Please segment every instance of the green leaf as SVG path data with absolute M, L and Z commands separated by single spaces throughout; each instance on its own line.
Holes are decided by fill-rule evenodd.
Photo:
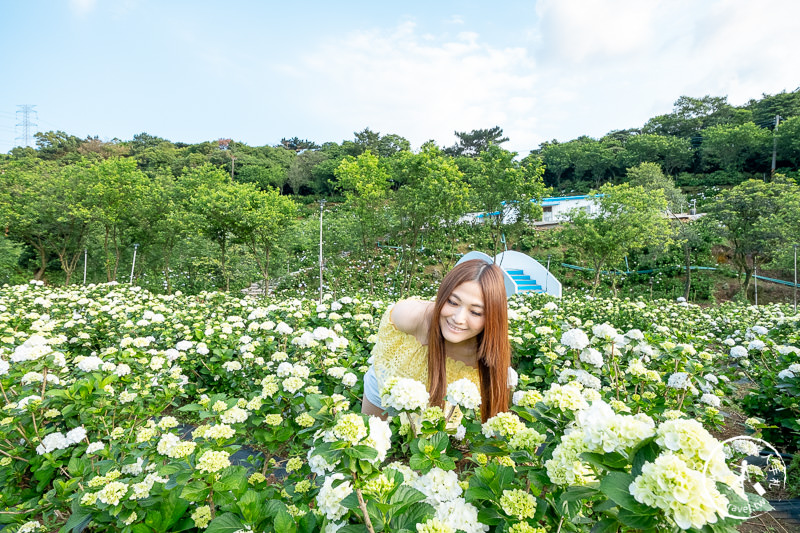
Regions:
M 416 502 L 409 507 L 405 512 L 399 514 L 395 514 L 390 521 L 390 530 L 395 531 L 405 529 L 416 531 L 416 524 L 424 522 L 431 518 L 435 515 L 435 509 L 430 505 L 423 502 Z
M 434 446 L 435 450 L 441 453 L 444 452 L 449 444 L 449 438 L 446 432 L 439 432 L 430 437 L 429 442 Z
M 433 459 L 433 464 L 438 467 L 446 471 L 453 470 L 457 467 L 452 457 L 445 455 L 441 456 L 441 457 Z
M 650 462 L 654 462 L 660 452 L 658 445 L 655 443 L 653 438 L 646 440 L 636 451 L 633 457 L 631 474 L 634 478 L 639 476 L 645 463 Z
M 234 533 L 234 532 L 244 528 L 244 524 L 240 520 L 235 514 L 229 512 L 219 515 L 211 521 L 207 529 L 205 529 L 205 533 Z
M 274 519 L 274 528 L 276 533 L 295 533 L 297 529 L 295 521 L 291 515 L 285 510 L 280 510 L 276 515 Z
M 198 502 L 203 501 L 209 496 L 209 487 L 204 481 L 196 480 L 184 486 L 180 494 L 181 497 L 192 502 Z
M 199 411 L 204 409 L 204 407 L 198 404 L 187 404 L 177 409 L 178 411 L 185 412 L 190 412 Z
M 478 518 L 481 523 L 488 525 L 497 525 L 503 523 L 506 519 L 498 513 L 496 509 L 489 507 L 480 510 L 478 514 Z
M 424 473 L 431 469 L 433 464 L 431 460 L 427 457 L 421 454 L 417 454 L 412 456 L 409 462 L 409 466 L 414 470 L 420 471 Z
M 628 527 L 644 530 L 652 530 L 656 528 L 660 522 L 658 517 L 654 514 L 643 514 L 623 508 L 620 508 L 618 515 L 618 520 Z
M 583 486 L 572 486 L 563 493 L 560 498 L 562 501 L 566 501 L 587 500 L 598 494 L 597 489 Z
M 213 487 L 216 492 L 231 491 L 236 494 L 240 494 L 246 490 L 247 484 L 247 469 L 242 466 L 229 466 L 222 471 L 219 480 L 214 483 Z
M 600 490 L 620 507 L 635 512 L 648 515 L 655 514 L 657 510 L 646 506 L 637 502 L 629 492 L 629 487 L 633 480 L 631 475 L 619 472 L 610 472 L 601 481 L 600 486 Z
M 362 460 L 373 460 L 377 458 L 378 454 L 377 450 L 369 446 L 353 446 L 353 447 L 345 449 L 344 452 L 347 456 L 357 459 Z
M 162 502 L 161 508 L 162 522 L 160 531 L 166 531 L 183 516 L 189 506 L 189 502 L 178 495 L 177 491 L 169 491 L 168 495 Z
M 176 473 L 180 472 L 182 469 L 182 467 L 176 464 L 168 464 L 162 466 L 158 469 L 160 474 L 169 476 Z
M 596 490 L 588 487 L 582 487 L 576 486 L 569 489 L 561 494 L 558 501 L 558 507 L 561 513 L 565 515 L 571 519 L 575 517 L 581 509 L 586 501 L 600 493 Z
M 619 522 L 613 518 L 604 518 L 596 523 L 591 529 L 590 533 L 616 533 L 620 526 Z
M 490 500 L 494 499 L 495 495 L 487 489 L 481 487 L 475 486 L 470 486 L 467 490 L 465 494 L 465 501 L 470 502 L 484 500 Z
M 628 465 L 628 460 L 622 455 L 616 452 L 604 454 L 587 452 L 583 452 L 580 456 L 584 460 L 604 470 L 608 470 L 623 471 Z
M 75 530 L 80 531 L 92 520 L 92 513 L 80 506 L 78 512 L 73 512 L 65 524 L 59 531 L 62 533 L 66 533 Z
M 266 497 L 266 493 L 253 490 L 247 490 L 241 497 L 237 503 L 237 506 L 245 522 L 252 524 L 256 524 L 262 520 L 265 516 L 265 511 L 263 503 Z
M 159 511 L 155 510 L 150 510 L 145 514 L 144 524 L 157 531 L 162 531 L 161 527 L 162 525 L 162 515 Z
M 341 505 L 347 509 L 352 510 L 359 509 L 359 504 L 357 495 L 354 491 L 349 494 L 341 501 Z
M 423 493 L 418 490 L 405 485 L 401 485 L 392 493 L 389 499 L 389 505 L 393 508 L 393 512 L 397 514 L 402 513 L 409 507 L 415 503 L 423 500 L 427 497 Z
M 356 525 L 347 525 L 337 530 L 337 533 L 367 533 L 367 529 L 365 525 L 361 524 Z
M 299 529 L 300 533 L 314 533 L 317 529 L 317 520 L 316 515 L 312 513 L 309 513 L 302 516 L 299 520 Z

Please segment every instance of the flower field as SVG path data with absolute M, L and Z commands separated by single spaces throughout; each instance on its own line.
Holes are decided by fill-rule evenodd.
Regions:
M 764 438 L 786 453 L 796 453 L 800 436 L 800 324 L 787 307 L 697 306 L 683 302 L 517 297 L 508 304 L 514 359 L 512 409 L 480 424 L 478 389 L 461 381 L 449 386 L 446 408 L 429 407 L 423 385 L 403 379 L 390 380 L 381 396 L 402 413 L 386 422 L 360 415 L 362 384 L 380 317 L 390 302 L 361 297 L 264 300 L 241 299 L 218 293 L 158 295 L 123 284 L 54 289 L 33 284 L 0 288 L 0 487 L 0 519 L 7 531 L 242 532 L 496 532 L 733 531 L 748 515 L 769 508 L 764 498 L 744 491 L 737 465 L 760 450 L 754 445 L 724 445 L 711 434 L 725 425 L 727 409 L 742 411 L 750 417 L 738 432 Z

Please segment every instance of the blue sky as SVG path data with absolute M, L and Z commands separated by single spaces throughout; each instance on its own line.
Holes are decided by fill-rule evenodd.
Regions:
M 455 143 L 453 132 L 500 125 L 511 140 L 506 146 L 525 154 L 546 139 L 568 140 L 583 134 L 599 137 L 611 130 L 641 126 L 649 117 L 670 111 L 678 96 L 727 95 L 732 104 L 800 86 L 800 34 L 794 27 L 800 18 L 800 2 L 793 0 L 555 0 L 487 2 L 317 2 L 121 0 L 0 0 L 0 153 L 18 144 L 18 104 L 36 104 L 38 131 L 63 130 L 74 135 L 126 139 L 145 131 L 174 141 L 197 142 L 227 137 L 252 145 L 277 144 L 281 138 L 297 136 L 320 142 L 350 139 L 363 128 L 406 136 L 415 148 L 431 138 L 442 146 Z

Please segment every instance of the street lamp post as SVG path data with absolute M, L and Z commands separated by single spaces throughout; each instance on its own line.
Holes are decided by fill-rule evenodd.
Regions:
M 84 268 L 83 283 L 85 286 L 86 282 L 87 272 L 87 267 L 88 249 L 85 248 L 84 253 Z
M 136 258 L 138 246 L 138 244 L 134 244 L 134 251 L 132 264 L 130 277 L 129 282 L 129 284 L 132 284 L 133 277 L 134 273 Z
M 757 269 L 757 265 L 755 262 L 755 256 L 754 258 L 754 272 L 753 277 L 754 283 L 754 287 L 755 305 L 758 306 L 758 300 Z
M 797 288 L 798 284 L 797 279 L 797 252 L 798 244 L 793 244 L 794 252 L 794 312 L 797 313 Z
M 322 303 L 323 293 L 323 223 L 323 210 L 326 199 L 319 199 L 320 207 L 319 236 L 319 303 Z

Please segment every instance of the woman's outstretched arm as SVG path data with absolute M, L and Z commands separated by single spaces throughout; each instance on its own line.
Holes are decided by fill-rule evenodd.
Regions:
M 382 410 L 382 409 L 376 406 L 371 402 L 367 398 L 365 394 L 362 402 L 362 406 L 361 413 L 370 416 L 376 416 L 382 419 L 382 420 L 386 420 L 387 416 Z

